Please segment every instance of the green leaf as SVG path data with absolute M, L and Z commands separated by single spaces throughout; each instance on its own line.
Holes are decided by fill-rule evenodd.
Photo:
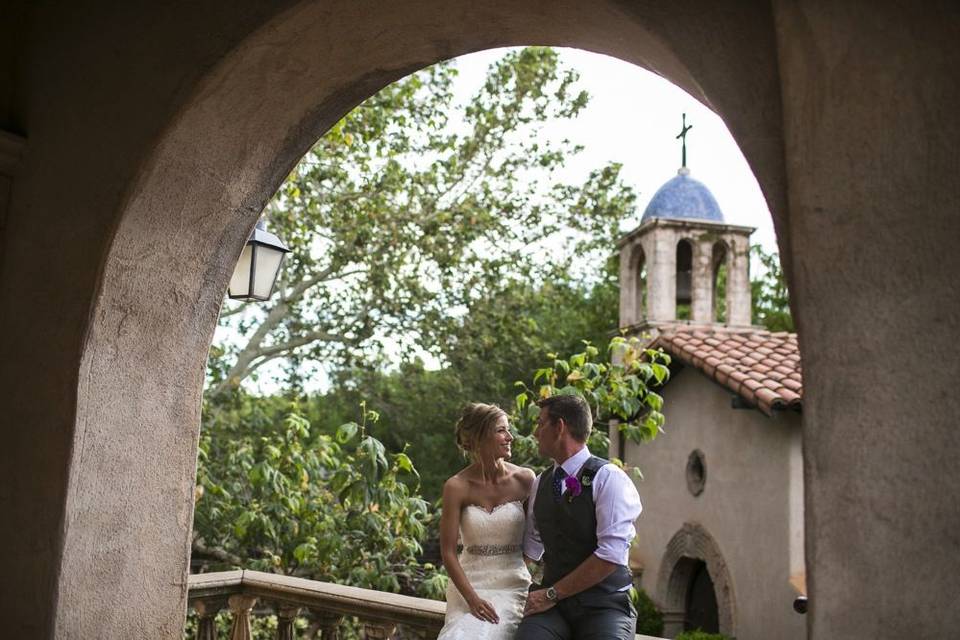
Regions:
M 309 556 L 315 554 L 315 544 L 308 541 L 297 546 L 294 550 L 293 554 L 295 559 L 301 564 L 305 562 Z
M 360 452 L 368 458 L 367 465 L 370 473 L 376 476 L 380 470 L 385 470 L 388 465 L 383 444 L 378 440 L 370 436 L 366 436 L 362 440 L 359 448 Z
M 401 469 L 407 472 L 411 473 L 415 473 L 415 469 L 411 460 L 407 455 L 403 453 L 399 453 L 394 456 L 394 460 L 397 466 Z
M 652 363 L 651 368 L 658 385 L 663 384 L 664 381 L 669 378 L 669 369 L 665 366 L 661 364 L 657 363 Z
M 351 440 L 359 432 L 359 425 L 354 422 L 349 422 L 341 425 L 337 430 L 336 435 L 337 443 L 344 444 Z
M 526 392 L 522 392 L 516 396 L 515 400 L 516 406 L 519 411 L 522 411 L 526 405 L 528 398 Z
M 651 391 L 646 394 L 645 401 L 648 406 L 655 411 L 660 411 L 663 406 L 663 398 L 658 394 Z

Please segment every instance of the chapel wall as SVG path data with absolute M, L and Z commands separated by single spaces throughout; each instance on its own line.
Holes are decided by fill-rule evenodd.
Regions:
M 735 633 L 738 640 L 800 640 L 806 637 L 806 618 L 794 612 L 791 605 L 797 594 L 789 583 L 791 572 L 791 541 L 796 514 L 791 515 L 791 488 L 790 461 L 798 452 L 799 415 L 777 413 L 772 419 L 755 410 L 735 410 L 730 407 L 731 394 L 688 366 L 664 387 L 666 431 L 653 441 L 642 445 L 627 443 L 625 461 L 640 466 L 645 480 L 636 482 L 645 509 L 637 523 L 637 538 L 631 560 L 643 564 L 642 587 L 656 600 L 662 559 L 671 538 L 688 522 L 700 524 L 716 541 L 729 572 L 735 609 Z M 703 452 L 706 463 L 706 480 L 702 494 L 695 497 L 687 489 L 686 468 L 688 457 L 695 448 Z

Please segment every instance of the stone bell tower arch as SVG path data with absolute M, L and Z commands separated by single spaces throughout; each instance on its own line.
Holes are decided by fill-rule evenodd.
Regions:
M 727 224 L 714 197 L 704 184 L 690 177 L 690 170 L 682 165 L 676 176 L 660 187 L 645 210 L 639 227 L 627 234 L 618 244 L 620 255 L 620 328 L 655 330 L 659 325 L 683 322 L 698 324 L 721 324 L 734 327 L 745 327 L 751 325 L 751 297 L 749 277 L 749 239 L 754 227 Z M 726 289 L 722 297 L 717 293 L 722 289 Z

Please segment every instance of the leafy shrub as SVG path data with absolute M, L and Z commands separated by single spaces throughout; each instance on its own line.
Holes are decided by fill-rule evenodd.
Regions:
M 636 633 L 638 634 L 658 637 L 662 637 L 664 628 L 662 612 L 658 609 L 653 601 L 643 589 L 631 589 L 631 599 L 637 611 L 637 620 Z
M 719 634 L 708 633 L 701 630 L 693 630 L 691 631 L 685 631 L 676 636 L 675 640 L 735 640 L 729 636 L 723 634 Z
M 587 446 L 596 455 L 606 455 L 609 444 L 607 425 L 614 420 L 627 439 L 638 444 L 652 440 L 664 430 L 663 398 L 651 389 L 663 385 L 669 378 L 670 356 L 660 350 L 647 349 L 640 338 L 614 337 L 608 344 L 606 357 L 602 356 L 598 348 L 584 340 L 584 350 L 564 359 L 553 353 L 547 354 L 548 364 L 534 373 L 532 387 L 519 380 L 515 385 L 521 389 L 515 398 L 511 418 L 519 433 L 513 443 L 513 462 L 539 470 L 545 463 L 539 456 L 537 442 L 533 434 L 540 410 L 536 403 L 540 399 L 558 395 L 579 395 L 590 407 L 596 428 L 592 430 Z M 634 468 L 633 472 L 640 477 L 638 469 Z
M 208 424 L 200 439 L 194 530 L 194 552 L 214 559 L 204 567 L 208 570 L 246 568 L 379 590 L 442 598 L 445 579 L 432 565 L 421 566 L 416 559 L 431 516 L 428 503 L 418 495 L 418 474 L 406 453 L 389 453 L 381 442 L 367 434 L 367 425 L 380 417 L 363 406 L 361 422 L 343 424 L 335 436 L 311 433 L 310 423 L 292 406 L 283 420 L 237 425 Z

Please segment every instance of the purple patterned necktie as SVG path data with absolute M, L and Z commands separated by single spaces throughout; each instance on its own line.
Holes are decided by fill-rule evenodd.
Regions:
M 563 484 L 563 481 L 567 474 L 562 467 L 557 467 L 554 473 L 553 480 L 553 495 L 555 502 L 559 503 L 561 500 Z

